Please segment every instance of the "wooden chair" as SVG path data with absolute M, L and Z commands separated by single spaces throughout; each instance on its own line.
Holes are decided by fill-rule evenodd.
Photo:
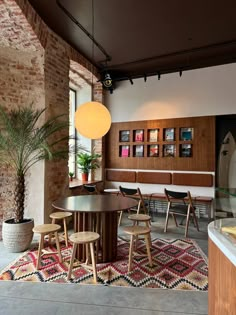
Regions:
M 164 232 L 167 232 L 168 222 L 169 217 L 170 213 L 173 217 L 176 225 L 177 227 L 178 225 L 176 218 L 176 215 L 182 216 L 186 217 L 185 232 L 185 237 L 187 237 L 190 218 L 191 217 L 192 217 L 198 231 L 199 231 L 198 221 L 195 212 L 195 208 L 193 204 L 190 192 L 181 192 L 171 191 L 166 189 L 164 190 L 168 204 L 167 209 L 165 225 Z
M 83 184 L 81 191 L 82 194 L 99 194 L 99 192 L 96 185 L 88 184 Z
M 54 212 L 49 215 L 49 216 L 52 220 L 52 222 L 50 223 L 54 224 L 57 222 L 55 221 L 62 220 L 63 222 L 64 231 L 62 235 L 61 233 L 59 236 L 60 239 L 60 237 L 65 240 L 65 243 L 68 248 L 68 235 L 67 224 L 66 219 L 71 216 L 72 216 L 72 213 L 70 212 L 64 212 L 60 211 L 62 212 Z M 51 233 L 49 236 L 49 244 L 51 241 Z
M 127 188 L 120 186 L 119 187 L 120 193 L 125 197 L 130 197 L 139 201 L 138 206 L 137 208 L 132 208 L 128 210 L 131 210 L 136 211 L 137 214 L 139 214 L 141 208 L 146 215 L 148 212 L 147 205 L 144 200 L 140 189 L 138 188 Z M 122 210 L 120 213 L 120 215 L 118 225 L 122 224 L 121 223 L 123 212 Z
M 86 260 L 85 264 L 81 264 L 86 268 L 91 269 L 93 270 L 94 282 L 97 283 L 96 258 L 95 260 L 94 244 L 100 237 L 99 233 L 87 231 L 82 231 L 84 232 L 79 232 L 72 234 L 69 238 L 73 245 L 72 255 L 68 271 L 67 279 L 70 280 L 73 267 L 73 263 L 74 263 L 77 246 L 79 244 L 85 244 L 86 248 Z M 89 246 L 90 248 L 90 253 L 92 264 L 92 266 L 89 265 Z
M 139 236 L 144 236 L 144 237 L 146 244 L 147 254 L 149 261 L 149 263 L 151 267 L 153 266 L 150 248 L 151 247 L 150 240 L 150 231 L 151 231 L 149 227 L 143 226 L 134 225 L 132 226 L 127 226 L 123 228 L 123 231 L 128 234 L 130 235 L 130 243 L 129 256 L 128 271 L 129 273 L 132 269 L 132 264 L 134 249 L 134 242 L 137 238 Z
M 40 234 L 40 238 L 38 252 L 38 257 L 36 267 L 37 270 L 39 270 L 41 266 L 41 258 L 43 255 L 50 254 L 58 254 L 59 258 L 59 261 L 62 262 L 62 258 L 60 248 L 59 240 L 58 236 L 58 232 L 61 228 L 61 226 L 56 224 L 44 224 L 36 226 L 33 228 L 33 232 L 36 233 Z M 45 236 L 50 234 L 53 233 L 54 233 L 56 242 L 57 252 L 53 252 L 45 251 L 44 248 L 44 240 Z

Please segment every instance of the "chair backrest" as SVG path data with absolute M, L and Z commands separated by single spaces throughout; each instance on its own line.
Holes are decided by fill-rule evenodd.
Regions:
M 86 192 L 90 194 L 99 194 L 98 190 L 97 189 L 96 185 L 94 185 L 84 184 L 83 187 L 82 191 L 84 190 Z
M 127 188 L 120 186 L 119 185 L 119 189 L 122 195 L 124 196 L 129 195 L 133 195 L 137 194 L 137 195 L 139 194 L 138 189 L 139 188 L 135 189 L 131 188 Z
M 171 202 L 171 199 L 182 200 L 183 200 L 188 197 L 188 192 L 180 192 L 172 191 L 165 189 L 164 188 L 165 195 L 168 201 Z
M 122 195 L 125 196 L 129 197 L 129 196 L 138 200 L 139 200 L 138 211 L 138 213 L 141 205 L 145 213 L 148 213 L 148 211 L 145 204 L 140 188 L 128 188 L 120 186 L 119 185 L 119 189 Z
M 195 209 L 193 203 L 190 191 L 184 192 L 180 192 L 172 191 L 165 189 L 164 190 L 165 194 L 167 199 L 169 203 L 173 202 L 177 202 L 181 201 L 185 204 L 187 205 L 188 204 L 193 210 Z

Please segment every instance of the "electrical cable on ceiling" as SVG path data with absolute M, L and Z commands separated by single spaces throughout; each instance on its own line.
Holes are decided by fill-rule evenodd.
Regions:
M 106 57 L 105 62 L 111 61 L 111 57 L 99 43 L 95 40 L 94 35 L 90 34 L 82 25 L 82 24 L 78 22 L 72 14 L 63 6 L 59 0 L 56 0 L 57 5 L 61 8 L 61 9 L 71 20 L 74 23 L 85 33 L 98 48 L 104 55 Z M 94 60 L 91 61 L 94 62 Z M 100 61 L 103 62 L 105 61 Z

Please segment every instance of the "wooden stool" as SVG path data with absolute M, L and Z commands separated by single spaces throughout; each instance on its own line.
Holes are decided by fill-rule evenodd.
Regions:
M 144 222 L 146 226 L 146 227 L 150 227 L 151 223 L 151 217 L 149 215 L 143 214 L 132 214 L 134 215 L 129 215 L 128 218 L 129 219 L 133 221 L 133 225 L 139 225 L 139 222 Z
M 150 228 L 151 224 L 151 217 L 149 215 L 143 214 L 132 214 L 134 215 L 129 215 L 128 218 L 129 219 L 132 221 L 133 221 L 133 225 L 139 225 L 140 221 L 141 222 L 145 223 L 145 226 L 149 228 Z M 137 248 L 138 234 L 135 241 L 135 249 Z M 151 232 L 150 234 L 150 238 L 149 243 L 150 241 L 150 247 L 151 245 Z
M 62 212 L 55 212 L 50 214 L 50 218 L 52 219 L 52 224 L 55 224 L 56 222 L 56 220 L 63 220 L 64 232 L 62 235 L 60 235 L 65 241 L 66 246 L 68 247 L 68 234 L 66 222 L 66 218 L 67 218 L 73 215 L 72 214 L 71 212 L 64 212 L 60 211 Z M 49 237 L 49 244 L 51 241 L 51 234 Z
M 132 267 L 133 250 L 134 246 L 134 239 L 135 239 L 140 235 L 144 236 L 146 244 L 147 254 L 149 261 L 149 263 L 151 267 L 153 266 L 152 261 L 151 253 L 150 248 L 151 244 L 150 243 L 150 233 L 151 231 L 149 227 L 143 226 L 134 225 L 132 226 L 128 226 L 123 228 L 123 231 L 131 236 L 130 242 L 129 257 L 128 272 L 130 272 Z
M 76 250 L 78 244 L 85 244 L 86 246 L 86 260 L 85 264 L 81 264 L 86 268 L 94 270 L 93 271 L 94 278 L 94 282 L 97 283 L 97 276 L 96 265 L 94 249 L 94 244 L 100 237 L 99 233 L 93 232 L 86 231 L 82 232 L 79 232 L 72 234 L 69 238 L 73 245 L 72 255 L 68 271 L 67 281 L 71 278 L 71 274 L 75 258 Z M 89 244 L 90 246 L 90 252 L 92 263 L 92 267 L 88 265 L 89 257 Z
M 36 267 L 37 271 L 40 267 L 41 265 L 41 257 L 46 254 L 58 254 L 59 257 L 59 261 L 62 262 L 62 258 L 61 254 L 59 241 L 58 234 L 58 230 L 60 230 L 61 226 L 56 224 L 44 224 L 36 226 L 32 229 L 34 233 L 36 233 L 40 234 L 40 238 L 38 252 L 38 258 Z M 54 233 L 56 242 L 57 250 L 57 252 L 50 252 L 44 251 L 44 253 L 43 254 L 44 242 L 44 238 L 45 236 L 51 234 L 49 233 Z

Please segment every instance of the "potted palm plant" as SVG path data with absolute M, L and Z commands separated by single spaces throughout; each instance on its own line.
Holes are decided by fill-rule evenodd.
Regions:
M 25 177 L 29 169 L 36 163 L 41 160 L 50 160 L 54 158 L 63 158 L 68 156 L 68 151 L 59 149 L 57 145 L 67 139 L 64 136 L 59 138 L 54 135 L 64 129 L 69 127 L 68 121 L 62 120 L 62 115 L 52 118 L 41 124 L 39 124 L 46 109 L 38 110 L 33 109 L 32 106 L 13 109 L 7 112 L 0 105 L 0 164 L 8 165 L 13 171 L 15 175 L 13 218 L 7 220 L 3 222 L 3 242 L 9 251 L 14 252 L 18 252 L 26 250 L 29 246 L 32 240 L 33 234 L 32 230 L 34 223 L 33 219 L 28 219 L 24 218 L 25 186 Z
M 88 181 L 88 175 L 90 171 L 96 169 L 100 167 L 99 161 L 98 160 L 101 156 L 100 154 L 94 153 L 90 154 L 85 152 L 81 152 L 77 154 L 77 164 L 82 174 L 82 181 Z

